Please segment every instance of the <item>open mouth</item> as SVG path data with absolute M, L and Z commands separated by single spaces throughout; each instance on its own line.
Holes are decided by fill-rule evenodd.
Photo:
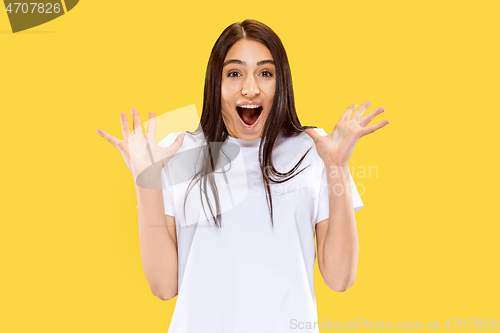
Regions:
M 260 106 L 254 107 L 239 107 L 241 106 L 236 107 L 239 117 L 243 125 L 248 128 L 253 128 L 257 123 L 262 113 L 262 106 L 258 105 Z

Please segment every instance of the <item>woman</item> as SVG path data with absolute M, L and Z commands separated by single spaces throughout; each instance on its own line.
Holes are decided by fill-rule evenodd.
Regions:
M 199 129 L 192 133 L 171 133 L 157 145 L 155 138 L 155 114 L 150 112 L 147 133 L 143 135 L 138 110 L 132 109 L 134 133 L 130 133 L 126 113 L 120 113 L 124 140 L 118 140 L 100 129 L 96 131 L 120 151 L 134 177 L 138 203 L 140 247 L 144 271 L 153 294 L 164 300 L 178 296 L 169 332 L 319 332 L 313 279 L 314 262 L 316 257 L 314 237 L 316 232 L 319 269 L 326 284 L 335 291 L 344 291 L 354 283 L 358 258 L 358 242 L 354 212 L 363 205 L 348 169 L 349 159 L 358 139 L 388 124 L 387 120 L 367 126 L 374 117 L 384 111 L 381 106 L 363 117 L 363 112 L 371 103 L 366 101 L 353 114 L 355 103 L 346 110 L 330 135 L 321 129 L 301 126 L 295 110 L 290 68 L 285 50 L 279 38 L 269 27 L 255 20 L 247 20 L 228 26 L 214 45 L 207 68 L 202 116 Z M 171 181 L 187 169 L 190 176 Z M 166 189 L 159 186 L 167 177 L 169 185 Z M 237 154 L 231 154 L 230 146 L 238 148 Z M 192 158 L 178 159 L 181 154 Z M 166 225 L 164 229 L 153 226 Z

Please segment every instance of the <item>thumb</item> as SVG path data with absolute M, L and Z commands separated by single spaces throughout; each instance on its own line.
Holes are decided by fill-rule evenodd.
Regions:
M 174 154 L 182 145 L 184 138 L 186 134 L 187 133 L 182 133 L 178 135 L 174 141 L 169 147 L 169 148 L 173 149 Z
M 179 134 L 171 145 L 167 147 L 164 151 L 167 155 L 162 156 L 161 162 L 163 166 L 165 166 L 171 158 L 175 157 L 174 156 L 177 152 L 180 147 L 181 147 L 185 137 L 186 133 L 183 133 Z
M 306 134 L 310 136 L 312 140 L 316 143 L 317 139 L 321 137 L 315 130 L 310 128 L 305 131 Z

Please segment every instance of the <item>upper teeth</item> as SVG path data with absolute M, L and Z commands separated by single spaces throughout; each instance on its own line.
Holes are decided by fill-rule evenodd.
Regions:
M 241 105 L 238 107 L 247 108 L 257 108 L 261 106 L 256 104 L 255 104 L 252 104 L 248 105 Z

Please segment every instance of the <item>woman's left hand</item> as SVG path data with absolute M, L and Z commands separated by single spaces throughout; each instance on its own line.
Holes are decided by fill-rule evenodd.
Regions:
M 371 105 L 371 101 L 365 101 L 358 109 L 350 118 L 352 111 L 356 108 L 357 104 L 352 104 L 343 114 L 331 133 L 326 136 L 321 136 L 313 129 L 307 129 L 305 132 L 314 140 L 318 154 L 322 158 L 324 162 L 333 165 L 348 167 L 348 163 L 357 142 L 360 138 L 377 130 L 390 123 L 388 120 L 383 120 L 371 126 L 367 126 L 374 117 L 385 111 L 383 107 L 379 107 L 362 118 L 364 110 Z

